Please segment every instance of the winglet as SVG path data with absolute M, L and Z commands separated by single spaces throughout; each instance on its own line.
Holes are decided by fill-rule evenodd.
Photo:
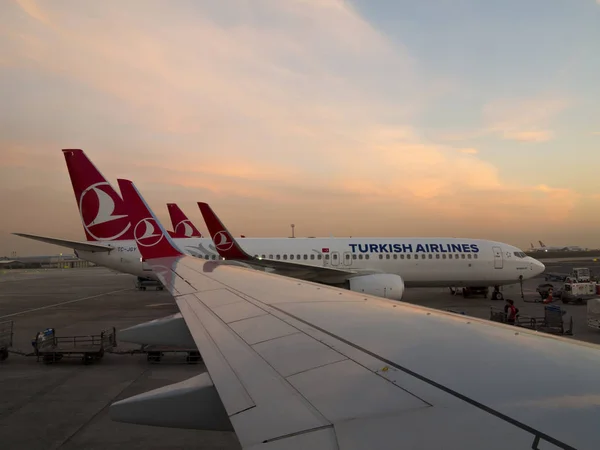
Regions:
M 160 223 L 133 183 L 129 180 L 119 179 L 118 183 L 133 226 L 133 234 L 139 250 L 144 260 L 149 260 L 159 258 L 173 257 L 182 256 L 183 254 L 177 247 L 167 232 Z
M 173 203 L 168 203 L 167 205 L 170 217 L 174 232 L 178 237 L 180 236 L 189 238 L 193 237 L 198 238 L 202 237 L 202 235 L 199 231 L 178 206 L 177 204 Z
M 205 221 L 211 237 L 220 256 L 226 259 L 239 260 L 253 260 L 254 258 L 245 252 L 238 244 L 231 234 L 207 203 L 198 202 L 198 205 Z

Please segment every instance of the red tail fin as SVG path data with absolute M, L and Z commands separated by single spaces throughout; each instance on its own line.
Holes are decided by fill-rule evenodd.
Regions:
M 240 247 L 221 221 L 212 210 L 208 204 L 199 202 L 198 205 L 205 221 L 210 234 L 217 250 L 220 256 L 226 259 L 247 260 L 254 259 L 244 251 Z
M 174 257 L 184 255 L 179 250 L 167 232 L 162 226 L 132 182 L 128 180 L 119 179 L 118 182 L 128 212 L 133 225 L 133 234 L 139 250 L 144 260 L 154 259 L 168 257 Z
M 174 231 L 177 236 L 189 237 L 202 237 L 202 235 L 199 231 L 188 218 L 178 206 L 177 204 L 172 203 L 168 203 L 167 205 L 171 221 Z
M 120 196 L 88 158 L 81 149 L 65 149 L 63 151 L 87 240 L 94 241 L 128 240 L 133 238 L 133 231 L 124 203 Z

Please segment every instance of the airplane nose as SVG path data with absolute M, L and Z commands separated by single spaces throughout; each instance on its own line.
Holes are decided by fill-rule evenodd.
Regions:
M 536 276 L 544 272 L 545 270 L 545 265 L 541 262 L 537 260 L 532 258 L 533 260 L 533 270 Z

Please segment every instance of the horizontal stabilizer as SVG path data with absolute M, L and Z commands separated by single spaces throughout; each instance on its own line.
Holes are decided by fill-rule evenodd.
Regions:
M 167 386 L 140 394 L 117 402 L 110 406 L 110 416 L 113 421 L 144 425 L 202 430 L 223 431 L 234 431 L 223 405 L 208 373 L 204 373 L 182 382 Z
M 55 245 L 81 251 L 92 252 L 108 252 L 114 249 L 114 247 L 95 243 L 88 242 L 74 241 L 29 234 L 21 233 L 12 233 L 14 235 Z
M 193 349 L 197 348 L 195 343 L 181 314 L 179 313 L 173 315 L 143 323 L 119 331 L 119 340 L 126 342 L 135 343 L 145 345 L 170 346 L 181 348 Z

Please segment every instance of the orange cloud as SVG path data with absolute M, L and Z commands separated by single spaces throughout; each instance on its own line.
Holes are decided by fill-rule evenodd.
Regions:
M 547 129 L 553 119 L 571 104 L 567 99 L 555 97 L 538 97 L 526 99 L 504 99 L 491 102 L 486 105 L 483 112 L 489 132 L 498 134 L 507 140 L 513 140 L 523 142 L 544 142 L 552 139 L 554 135 L 553 131 Z
M 477 149 L 443 145 L 426 137 L 413 123 L 430 99 L 430 87 L 443 81 L 425 79 L 406 48 L 390 42 L 342 0 L 262 1 L 252 13 L 277 19 L 257 27 L 243 8 L 235 9 L 236 20 L 217 19 L 197 5 L 187 14 L 165 4 L 131 0 L 127 9 L 108 2 L 95 4 L 94 15 L 86 13 L 90 3 L 74 2 L 66 8 L 21 0 L 22 14 L 6 24 L 3 31 L 11 37 L 2 56 L 5 63 L 36 75 L 36 83 L 19 85 L 19 99 L 1 143 L 0 182 L 16 190 L 14 203 L 0 205 L 4 211 L 17 204 L 35 205 L 43 200 L 45 217 L 69 216 L 69 221 L 56 219 L 56 231 L 68 238 L 82 235 L 60 147 L 83 147 L 108 178 L 133 178 L 164 219 L 164 202 L 177 201 L 195 209 L 195 201 L 212 201 L 234 228 L 249 235 L 284 235 L 291 220 L 308 234 L 377 235 L 503 235 L 509 224 L 515 234 L 538 228 L 541 216 L 564 224 L 580 200 L 574 192 L 520 183 L 511 185 L 492 163 L 483 160 Z M 560 100 L 494 101 L 485 108 L 486 132 L 511 139 L 538 139 L 564 105 Z M 11 231 L 48 232 L 46 221 L 30 221 L 24 213 L 11 222 Z M 25 187 L 52 186 L 52 195 L 37 197 Z M 394 86 L 381 86 L 382 74 L 394 74 Z M 220 13 L 232 10 L 219 2 Z

